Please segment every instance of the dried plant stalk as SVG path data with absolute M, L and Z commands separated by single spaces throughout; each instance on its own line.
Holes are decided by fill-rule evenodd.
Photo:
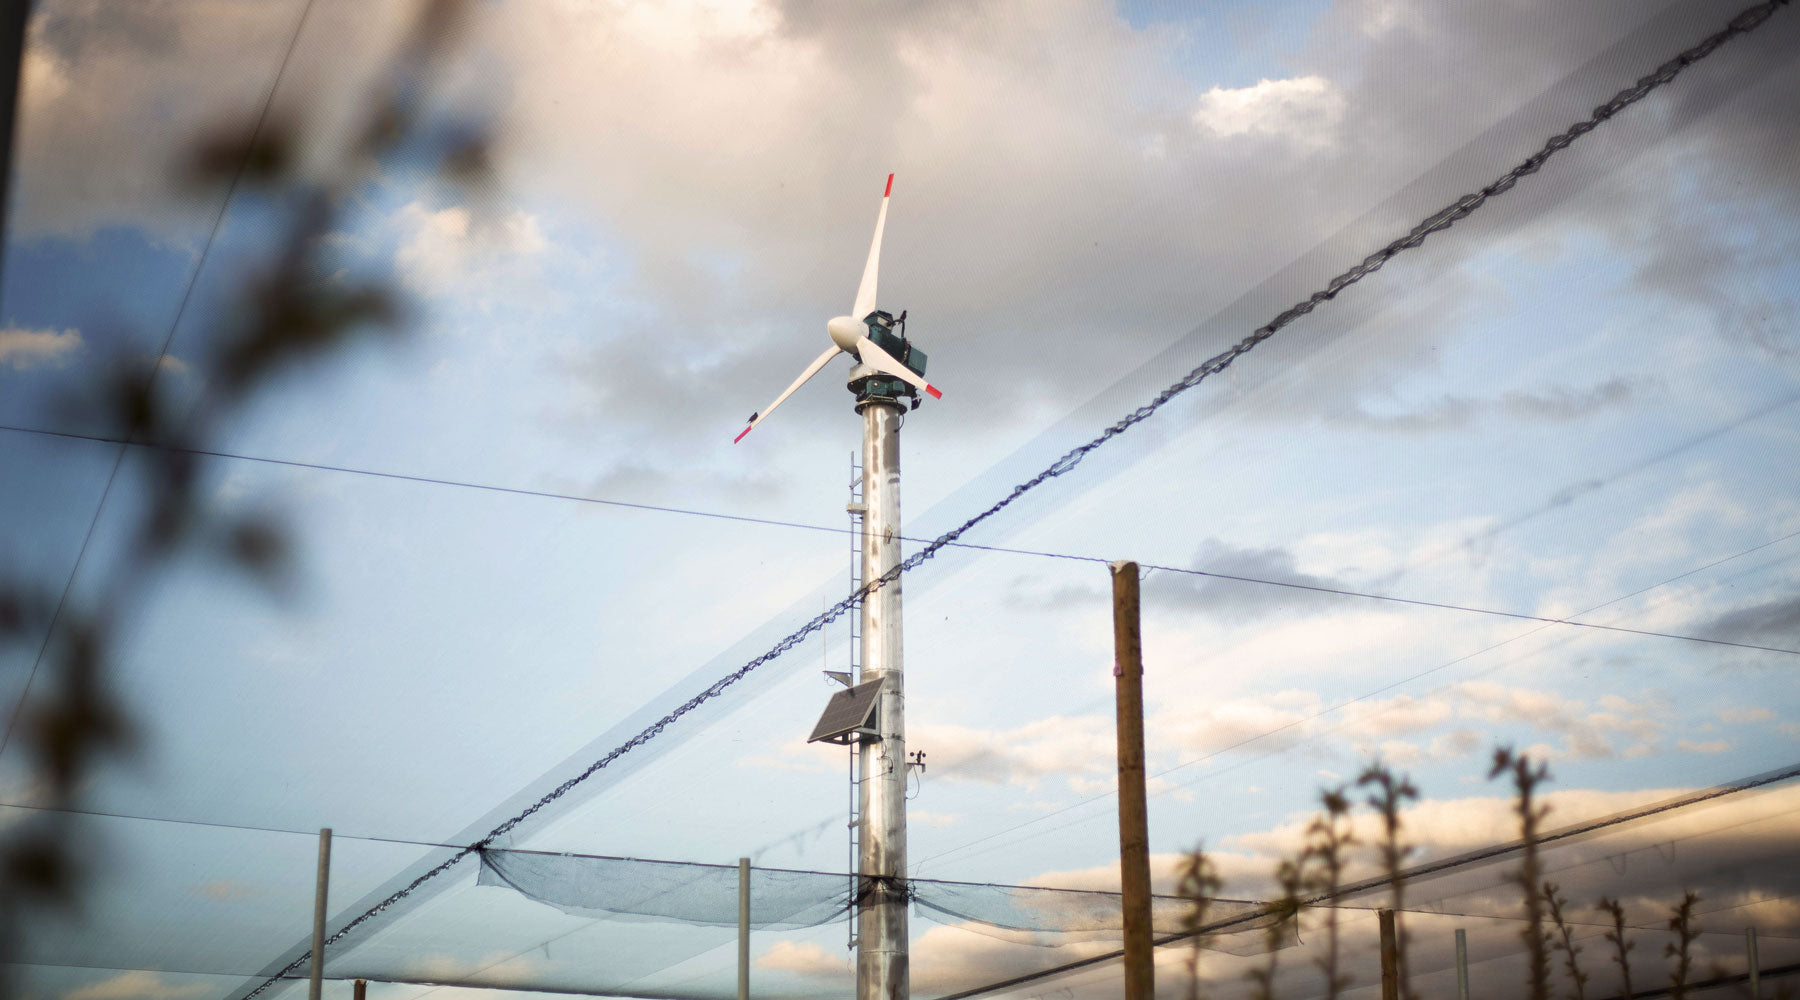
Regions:
M 1303 867 L 1306 857 L 1304 850 L 1297 860 L 1281 860 L 1276 871 L 1276 881 L 1281 894 L 1269 904 L 1268 911 L 1271 921 L 1265 929 L 1266 963 L 1263 968 L 1249 970 L 1245 975 L 1253 984 L 1252 996 L 1257 1000 L 1275 1000 L 1274 982 L 1285 937 L 1290 932 L 1297 933 L 1297 923 L 1302 907 L 1301 893 L 1304 882 Z
M 1405 774 L 1397 775 L 1378 759 L 1366 767 L 1357 780 L 1357 786 L 1372 786 L 1374 790 L 1366 801 L 1380 814 L 1383 824 L 1383 838 L 1380 845 L 1382 867 L 1388 879 L 1396 926 L 1395 954 L 1399 983 L 1399 996 L 1404 1000 L 1417 1000 L 1410 987 L 1407 962 L 1407 934 L 1404 923 L 1405 860 L 1415 850 L 1401 839 L 1401 812 L 1407 800 L 1418 800 L 1418 791 Z
M 1692 945 L 1700 932 L 1700 926 L 1694 919 L 1694 908 L 1701 897 L 1691 890 L 1684 893 L 1683 900 L 1672 909 L 1668 927 L 1676 936 L 1676 940 L 1665 945 L 1665 955 L 1676 960 L 1671 975 L 1669 994 L 1671 1000 L 1683 1000 L 1687 995 L 1688 981 L 1692 960 Z
M 1613 961 L 1620 967 L 1622 978 L 1621 1000 L 1633 1000 L 1629 954 L 1636 942 L 1628 937 L 1623 906 L 1616 898 L 1604 897 L 1597 903 L 1597 908 L 1609 914 L 1612 919 L 1612 929 L 1605 934 L 1606 940 L 1614 946 Z
M 1541 880 L 1538 847 L 1540 825 L 1549 808 L 1535 803 L 1536 787 L 1549 779 L 1547 765 L 1532 761 L 1528 754 L 1515 754 L 1510 748 L 1502 747 L 1495 750 L 1490 780 L 1510 772 L 1513 778 L 1516 796 L 1515 811 L 1519 818 L 1522 850 L 1521 870 L 1513 877 L 1524 893 L 1527 926 L 1522 932 L 1528 955 L 1528 995 L 1531 1000 L 1548 1000 L 1548 957 L 1543 926 L 1544 912 L 1539 890 Z
M 1550 942 L 1551 951 L 1559 951 L 1563 954 L 1565 967 L 1572 987 L 1571 1000 L 1585 1000 L 1585 986 L 1590 976 L 1580 968 L 1578 957 L 1583 947 L 1574 942 L 1573 931 L 1564 914 L 1567 901 L 1560 893 L 1559 887 L 1554 882 L 1546 881 L 1542 884 L 1542 894 L 1555 930 L 1555 936 Z
M 1203 1000 L 1199 966 L 1206 935 L 1203 930 L 1211 901 L 1217 897 L 1222 885 L 1216 867 L 1206 853 L 1202 842 L 1181 863 L 1176 893 L 1192 904 L 1183 921 L 1183 928 L 1190 938 L 1190 952 L 1186 962 L 1189 979 L 1187 1000 Z
M 1314 960 L 1325 978 L 1327 1000 L 1337 1000 L 1350 984 L 1351 978 L 1340 971 L 1340 914 L 1335 900 L 1341 889 L 1348 850 L 1357 843 L 1350 824 L 1351 805 L 1346 785 L 1321 790 L 1320 797 L 1323 810 L 1308 825 L 1306 855 L 1310 862 L 1310 873 L 1307 890 L 1326 902 L 1325 923 L 1326 938 L 1324 955 Z

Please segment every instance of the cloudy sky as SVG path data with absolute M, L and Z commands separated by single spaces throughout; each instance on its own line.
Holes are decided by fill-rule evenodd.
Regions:
M 923 540 L 954 527 L 1419 219 L 1485 183 L 1739 9 L 1708 0 L 1163 2 L 1152 0 L 869 4 L 496 0 L 474 6 L 425 106 L 482 122 L 494 139 L 495 177 L 472 191 L 384 163 L 327 238 L 341 273 L 391 281 L 409 302 L 406 335 L 358 342 L 270 385 L 216 430 L 202 475 L 218 511 L 270 511 L 290 524 L 299 562 L 279 596 L 200 558 L 170 566 L 123 631 L 115 684 L 141 739 L 83 789 L 82 848 L 104 857 L 80 918 L 43 922 L 17 970 L 34 998 L 234 998 L 304 949 L 318 827 L 334 827 L 334 927 L 491 828 L 847 593 L 846 493 L 860 429 L 837 362 L 739 446 L 730 440 L 826 343 L 822 324 L 850 303 L 885 176 L 894 173 L 880 304 L 905 310 L 943 396 L 909 415 L 903 441 L 905 534 Z M 1218 851 L 1228 896 L 1256 898 L 1328 787 L 1380 755 L 1424 792 L 1407 821 L 1427 858 L 1456 854 L 1512 835 L 1506 787 L 1484 780 L 1494 745 L 1529 748 L 1552 768 L 1553 827 L 1786 767 L 1800 759 L 1800 343 L 1800 14 L 1783 10 L 1498 197 L 992 519 L 905 578 L 909 748 L 928 754 L 910 809 L 910 866 L 923 879 L 1091 888 L 1116 884 L 1108 559 L 1153 565 L 1143 580 L 1152 852 L 1163 884 L 1198 841 Z M 13 573 L 92 600 L 122 561 L 145 496 L 144 453 L 104 442 L 108 424 L 81 404 L 118 364 L 158 362 L 171 399 L 195 407 L 216 390 L 210 366 L 278 232 L 280 200 L 177 180 L 196 139 L 267 113 L 305 137 L 304 170 L 323 174 L 392 58 L 413 7 L 334 0 L 42 0 L 30 19 L 0 305 L 0 557 Z M 849 652 L 837 622 L 561 799 L 505 842 L 516 848 L 839 872 L 846 867 L 844 752 L 803 742 Z M 467 861 L 333 955 L 334 975 L 641 996 L 730 996 L 735 958 L 728 929 L 578 918 L 476 881 Z M 1769 964 L 1795 960 L 1794 794 L 1775 785 L 1562 847 L 1552 867 L 1584 911 L 1587 959 L 1609 989 L 1593 899 L 1615 894 L 1651 929 L 1686 887 L 1701 891 L 1706 958 L 1738 971 L 1744 927 L 1759 926 Z M 1501 977 L 1518 949 L 1503 865 L 1420 886 L 1414 922 L 1421 974 L 1443 975 L 1455 926 Z M 915 915 L 914 987 L 932 997 L 1107 950 L 1093 940 L 1043 947 Z M 845 927 L 840 923 L 758 939 L 758 981 L 797 997 L 842 993 Z M 42 789 L 11 738 L 0 756 L 0 823 L 29 823 Z M 5 709 L 34 696 L 39 637 L 0 650 Z M 1041 982 L 1012 995 L 1116 996 L 1116 966 Z M 1637 983 L 1659 981 L 1661 938 L 1644 930 Z M 378 982 L 378 997 L 503 995 Z M 1225 957 L 1213 973 L 1238 990 L 1246 959 Z M 1346 933 L 1366 945 L 1374 922 L 1355 910 Z M 1318 992 L 1292 959 L 1294 996 Z

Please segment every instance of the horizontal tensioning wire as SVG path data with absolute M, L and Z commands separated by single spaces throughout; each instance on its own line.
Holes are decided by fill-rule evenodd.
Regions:
M 1733 39 L 1756 29 L 1790 0 L 1768 0 L 1737 14 L 1725 27 L 1666 62 L 1592 111 L 1590 115 L 1547 139 L 1542 148 L 1479 190 L 1465 195 L 1418 223 L 1406 234 L 1376 251 L 1226 350 L 1205 361 L 1084 444 L 1073 448 L 1032 478 L 1015 486 L 1007 495 L 936 539 L 792 632 L 763 653 L 730 672 L 516 814 L 339 928 L 325 941 L 329 946 L 414 892 L 420 886 L 506 834 L 621 757 L 661 735 L 672 724 L 725 691 L 758 668 L 798 646 L 809 635 L 845 615 L 866 596 L 896 580 L 1042 484 L 1074 470 L 1086 456 L 1156 413 L 1172 400 L 1224 370 L 1279 331 L 1375 272 L 1396 256 L 1421 245 L 1432 235 L 1450 228 L 1540 169 L 1555 155 Z M 307 950 L 244 997 L 250 1000 L 312 957 Z

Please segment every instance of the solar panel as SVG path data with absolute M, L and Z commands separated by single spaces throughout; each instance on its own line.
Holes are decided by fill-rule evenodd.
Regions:
M 847 744 L 859 737 L 877 735 L 873 725 L 881 682 L 878 678 L 834 693 L 807 742 L 824 742 Z

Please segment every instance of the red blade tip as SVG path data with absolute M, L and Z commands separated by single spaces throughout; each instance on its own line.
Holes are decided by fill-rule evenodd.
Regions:
M 942 399 L 942 393 L 935 387 L 928 384 L 925 387 L 928 394 L 935 398 Z
M 753 427 L 746 427 L 745 430 L 735 437 L 733 441 L 734 444 L 740 442 L 750 431 Z
M 884 191 L 884 198 L 891 196 L 891 192 L 894 176 L 894 174 L 890 173 L 887 179 L 886 188 Z

